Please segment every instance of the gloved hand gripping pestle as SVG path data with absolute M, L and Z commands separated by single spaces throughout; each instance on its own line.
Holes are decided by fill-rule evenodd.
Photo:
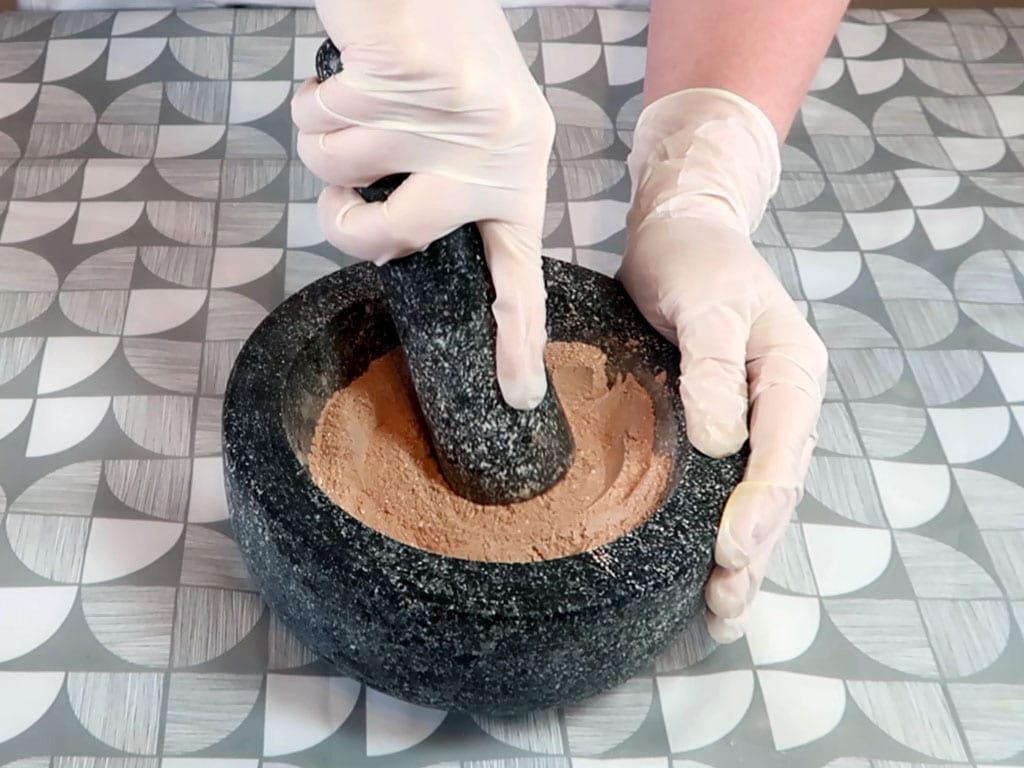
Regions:
M 543 402 L 531 411 L 515 410 L 503 401 L 496 378 L 495 350 L 496 326 L 490 307 L 495 295 L 486 265 L 482 240 L 476 225 L 471 222 L 428 245 L 423 251 L 388 262 L 379 269 L 384 292 L 442 474 L 455 492 L 481 504 L 503 504 L 528 499 L 550 488 L 562 478 L 573 460 L 573 438 L 551 383 Z M 329 39 L 317 51 L 316 70 L 320 83 L 341 70 L 340 53 Z M 368 202 L 382 202 L 406 177 L 396 174 L 357 191 Z

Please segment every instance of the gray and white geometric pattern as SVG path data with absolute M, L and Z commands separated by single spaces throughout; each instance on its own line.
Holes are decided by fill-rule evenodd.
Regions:
M 349 261 L 323 243 L 313 207 L 320 186 L 294 155 L 288 100 L 296 83 L 309 75 L 322 33 L 313 11 L 227 9 L 0 15 L 0 763 L 27 768 L 241 768 L 256 765 L 523 768 L 668 768 L 758 766 L 1024 765 L 1024 26 L 1024 10 L 851 12 L 824 61 L 786 147 L 781 188 L 755 239 L 831 350 L 829 389 L 806 496 L 777 554 L 746 639 L 690 667 L 692 648 L 677 643 L 637 679 L 582 704 L 513 720 L 477 718 L 409 706 L 330 672 L 269 615 L 256 595 L 232 539 L 221 482 L 219 414 L 227 373 L 246 335 L 283 297 Z M 559 119 L 545 229 L 545 253 L 611 274 L 623 249 L 628 187 L 624 162 L 640 105 L 647 15 L 638 11 L 543 7 L 508 12 L 525 56 Z

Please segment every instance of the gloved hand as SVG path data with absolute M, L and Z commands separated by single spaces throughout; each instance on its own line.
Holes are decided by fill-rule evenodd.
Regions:
M 628 218 L 628 247 L 619 277 L 649 322 L 679 346 L 681 353 L 681 391 L 690 442 L 700 451 L 716 458 L 736 452 L 749 437 L 751 453 L 745 475 L 725 505 L 715 551 L 715 566 L 706 589 L 710 633 L 718 642 L 732 642 L 742 635 L 747 608 L 761 585 L 773 550 L 798 503 L 816 436 L 816 424 L 824 394 L 827 360 L 825 348 L 749 239 L 778 184 L 780 164 L 777 136 L 766 116 L 755 106 L 730 92 L 695 88 L 664 97 L 646 108 L 639 119 L 628 163 L 633 183 L 633 201 Z
M 298 153 L 307 167 L 329 185 L 319 199 L 319 215 L 327 241 L 348 254 L 377 264 L 411 254 L 467 222 L 478 222 L 496 295 L 493 310 L 497 326 L 497 378 L 505 400 L 515 408 L 532 409 L 545 397 L 547 383 L 543 362 L 546 300 L 540 254 L 547 185 L 547 167 L 555 130 L 553 114 L 527 67 L 497 0 L 372 0 L 317 0 L 317 11 L 331 39 L 341 52 L 343 71 L 319 85 L 313 80 L 301 85 L 292 101 L 292 115 L 299 132 Z M 413 174 L 383 203 L 366 204 L 354 190 L 395 172 Z

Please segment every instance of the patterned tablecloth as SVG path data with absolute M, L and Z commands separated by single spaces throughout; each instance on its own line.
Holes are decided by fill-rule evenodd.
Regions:
M 901 764 L 1024 763 L 1024 11 L 856 13 L 849 17 L 821 68 L 787 147 L 781 188 L 756 240 L 831 349 L 831 378 L 808 494 L 779 551 L 747 639 L 687 669 L 687 647 L 673 647 L 644 675 L 585 704 L 508 722 L 409 707 L 329 672 L 282 630 L 253 593 L 225 520 L 218 421 L 225 376 L 242 340 L 281 298 L 346 261 L 322 243 L 313 211 L 318 184 L 295 160 L 288 105 L 294 82 L 309 75 L 321 32 L 311 11 L 228 10 L 0 17 L 0 764 L 93 768 L 241 768 L 258 764 L 404 766 L 465 763 L 498 768 L 576 768 L 773 765 L 856 768 Z M 610 273 L 619 261 L 628 188 L 623 163 L 639 106 L 646 16 L 633 10 L 543 9 L 509 12 L 527 58 L 559 118 L 546 227 L 546 253 Z

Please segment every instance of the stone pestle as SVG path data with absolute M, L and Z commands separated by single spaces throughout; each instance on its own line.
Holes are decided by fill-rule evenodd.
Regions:
M 477 226 L 471 222 L 428 245 L 423 251 L 381 265 L 378 271 L 388 306 L 441 472 L 456 494 L 482 504 L 505 504 L 525 500 L 545 491 L 560 481 L 573 461 L 574 448 L 572 435 L 551 382 L 542 404 L 530 411 L 515 410 L 503 401 L 496 378 L 495 355 L 496 325 L 490 308 L 495 296 L 485 260 L 482 240 Z M 317 51 L 316 70 L 320 83 L 342 69 L 339 52 L 329 39 Z M 406 177 L 395 174 L 357 191 L 369 202 L 382 202 Z

